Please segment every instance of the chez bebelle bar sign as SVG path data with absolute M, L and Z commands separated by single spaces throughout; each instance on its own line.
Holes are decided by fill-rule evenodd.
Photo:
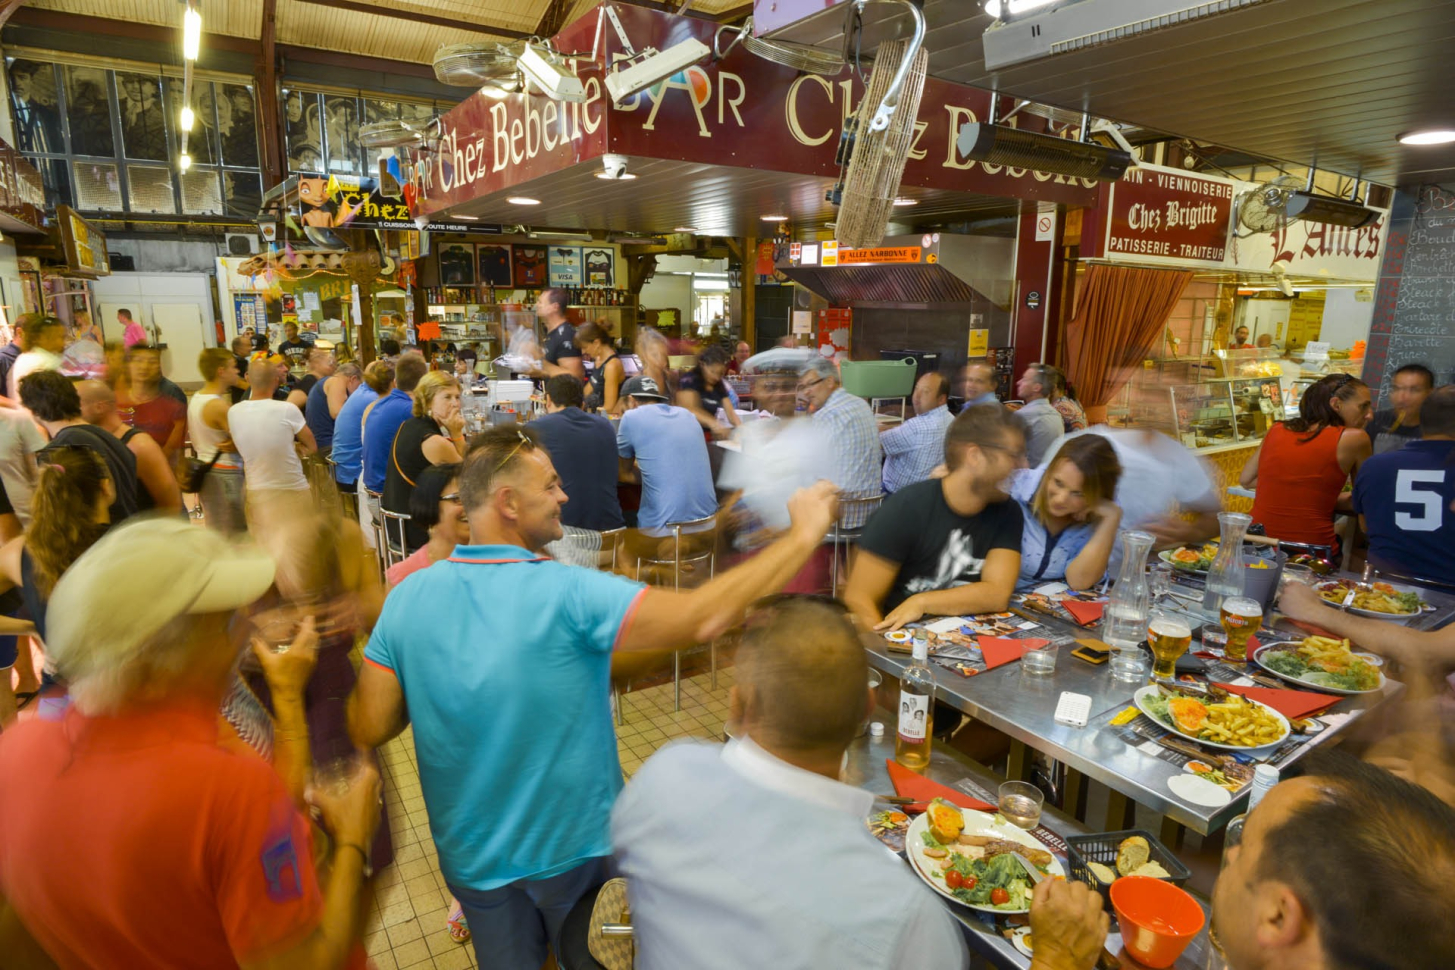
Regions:
M 459 203 L 520 185 L 608 153 L 829 177 L 839 174 L 835 156 L 843 121 L 858 109 L 864 85 L 849 67 L 837 78 L 803 75 L 735 47 L 724 59 L 693 67 L 614 106 L 604 92 L 602 62 L 621 56 L 613 30 L 606 30 L 604 57 L 595 63 L 583 56 L 574 63 L 588 95 L 584 104 L 557 103 L 533 90 L 496 100 L 478 92 L 443 117 L 439 145 L 428 163 L 417 168 L 409 195 L 414 216 L 434 214 Z M 1087 206 L 1096 203 L 1097 182 L 973 161 L 960 154 L 954 143 L 961 126 L 988 116 L 992 95 L 986 91 L 930 78 L 926 82 L 903 180 L 904 185 Z M 617 8 L 629 36 L 639 48 L 649 44 L 662 50 L 693 35 L 711 46 L 715 25 L 639 7 Z M 597 19 L 594 11 L 564 29 L 556 40 L 561 51 L 591 50 Z M 1045 130 L 1044 119 L 1022 114 L 1012 120 L 1030 129 Z

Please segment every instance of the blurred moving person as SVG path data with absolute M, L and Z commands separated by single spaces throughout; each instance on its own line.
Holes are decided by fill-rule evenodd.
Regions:
M 168 513 L 181 512 L 182 496 L 175 474 L 167 456 L 151 435 L 139 428 L 129 426 L 121 420 L 114 391 L 100 380 L 85 380 L 76 384 L 84 421 L 114 435 L 132 454 L 136 463 L 136 472 L 139 486 L 137 497 L 139 511 L 157 510 Z
M 1064 432 L 1068 434 L 1084 430 L 1088 427 L 1087 417 L 1080 403 L 1070 396 L 1065 374 L 1059 369 L 1053 367 L 1051 375 L 1054 382 L 1054 387 L 1051 397 L 1051 404 L 1062 417 Z
M 540 379 L 548 378 L 560 373 L 566 373 L 584 381 L 586 376 L 581 351 L 576 343 L 576 328 L 566 320 L 567 296 L 565 290 L 558 287 L 551 287 L 541 291 L 534 307 L 535 313 L 545 332 L 545 339 L 540 349 L 540 368 L 529 376 Z
M 185 438 L 188 401 L 179 389 L 180 398 L 164 391 L 160 349 L 147 344 L 138 344 L 128 348 L 126 354 L 127 382 L 116 391 L 116 404 L 121 421 L 146 433 L 161 447 L 170 465 L 174 465 Z
M 677 741 L 657 751 L 634 775 L 612 809 L 612 843 L 630 903 L 638 970 L 768 967 L 780 970 L 832 967 L 953 969 L 968 966 L 968 954 L 962 930 L 943 904 L 863 830 L 875 795 L 838 781 L 848 747 L 874 706 L 862 641 L 840 605 L 785 596 L 750 613 L 737 653 L 730 719 L 739 727 L 727 744 Z
M 91 449 L 105 462 L 112 487 L 112 496 L 109 509 L 110 521 L 115 525 L 138 512 L 136 458 L 114 435 L 86 423 L 81 417 L 80 399 L 74 383 L 56 371 L 41 371 L 27 376 L 20 389 L 21 401 L 50 435 L 50 442 L 37 458 L 44 463 L 47 452 L 56 447 L 71 446 Z
M 987 404 L 999 405 L 1000 401 L 996 394 L 997 378 L 994 367 L 985 359 L 971 359 L 963 368 L 958 379 L 957 396 L 963 398 L 962 410 L 971 407 Z
M 207 348 L 200 352 L 198 366 L 205 383 L 193 396 L 188 406 L 189 436 L 199 462 L 213 463 L 203 478 L 199 494 L 207 526 L 227 534 L 236 534 L 245 530 L 244 505 L 245 486 L 242 460 L 230 438 L 228 415 L 232 394 L 239 389 L 241 378 L 236 368 L 237 356 L 219 348 Z
M 1381 454 L 1398 448 L 1410 441 L 1421 438 L 1421 406 L 1436 385 L 1435 375 L 1427 366 L 1417 363 L 1408 363 L 1396 369 L 1391 382 L 1389 408 L 1374 413 L 1365 428 L 1371 439 L 1374 454 Z
M 58 372 L 62 364 L 62 353 L 65 347 L 66 329 L 64 322 L 54 316 L 27 315 L 31 318 L 25 322 L 19 334 L 23 349 L 8 372 L 6 395 L 13 401 L 19 399 L 19 385 L 21 380 L 30 374 L 44 371 Z

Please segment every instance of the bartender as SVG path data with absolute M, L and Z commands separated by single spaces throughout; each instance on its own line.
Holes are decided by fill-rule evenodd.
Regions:
M 1240 326 L 1236 328 L 1233 341 L 1229 345 L 1229 350 L 1252 349 L 1252 344 L 1249 343 L 1249 328 L 1245 326 Z

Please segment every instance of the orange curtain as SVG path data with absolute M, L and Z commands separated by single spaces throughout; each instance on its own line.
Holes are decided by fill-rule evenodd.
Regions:
M 1156 342 L 1176 304 L 1193 275 L 1191 271 L 1151 269 L 1097 264 L 1090 266 L 1084 278 L 1075 315 L 1067 325 L 1065 352 L 1068 380 L 1076 389 L 1081 403 L 1092 421 L 1105 421 L 1106 406 L 1125 382 L 1128 367 L 1137 366 Z

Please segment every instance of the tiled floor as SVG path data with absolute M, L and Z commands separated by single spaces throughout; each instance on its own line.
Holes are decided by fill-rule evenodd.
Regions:
M 395 863 L 378 875 L 365 934 L 366 950 L 378 970 L 455 970 L 475 967 L 473 947 L 452 942 L 445 928 L 449 895 L 444 886 L 423 803 L 411 730 L 381 749 L 387 775 L 386 796 L 395 848 Z M 619 758 L 628 778 L 657 748 L 672 739 L 686 737 L 721 738 L 728 707 L 728 693 L 734 677 L 730 666 L 718 671 L 718 689 L 713 691 L 709 673 L 683 678 L 681 712 L 674 712 L 671 682 L 623 694 L 625 723 L 617 727 Z

